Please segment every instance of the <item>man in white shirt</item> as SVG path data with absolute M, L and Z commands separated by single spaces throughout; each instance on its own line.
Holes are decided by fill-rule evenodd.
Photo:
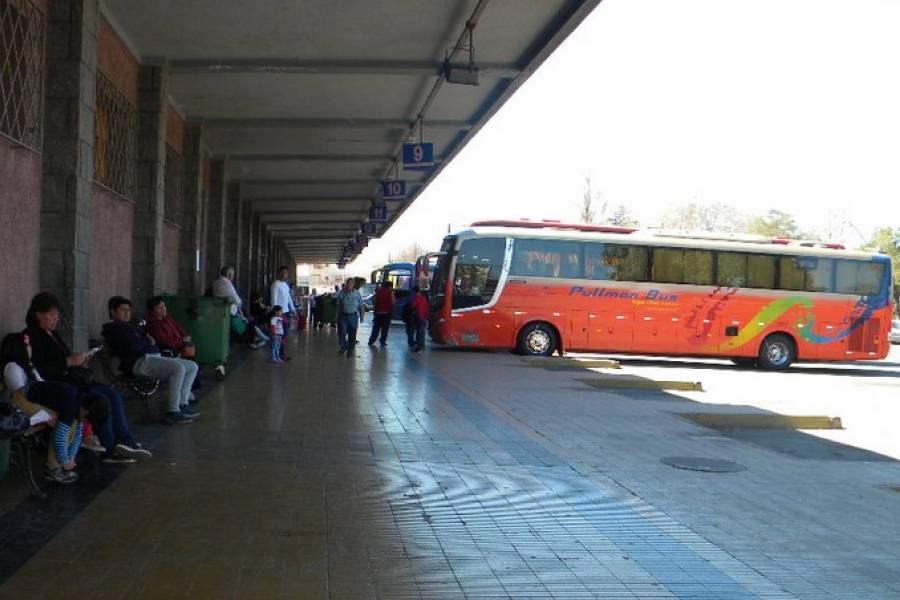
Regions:
M 243 317 L 241 309 L 242 307 L 242 300 L 234 287 L 233 282 L 235 275 L 235 269 L 231 266 L 224 266 L 220 272 L 220 276 L 212 284 L 211 289 L 213 297 L 226 298 L 231 304 L 231 315 L 240 315 L 247 327 L 253 327 L 254 333 L 253 341 L 248 341 L 251 348 L 260 348 L 268 342 L 268 337 L 256 326 Z
M 235 275 L 235 269 L 230 266 L 225 266 L 220 272 L 220 277 L 215 280 L 212 284 L 212 295 L 216 297 L 227 298 L 239 310 L 242 306 L 242 301 L 235 288 L 233 282 Z
M 283 265 L 278 268 L 276 277 L 271 286 L 271 306 L 280 305 L 284 312 L 284 337 L 285 343 L 282 344 L 281 351 L 281 356 L 282 360 L 291 360 L 286 354 L 284 350 L 291 322 L 296 311 L 290 288 L 286 282 L 288 275 L 288 267 Z

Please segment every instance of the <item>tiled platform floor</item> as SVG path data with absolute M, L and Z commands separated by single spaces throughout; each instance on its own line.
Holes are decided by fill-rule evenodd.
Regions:
M 154 460 L 128 468 L 0 588 L 1 598 L 382 598 L 900 598 L 900 530 L 897 522 L 876 522 L 888 515 L 900 516 L 900 500 L 884 492 L 870 514 L 852 517 L 859 527 L 829 524 L 842 510 L 822 513 L 821 486 L 803 497 L 781 484 L 797 477 L 800 465 L 749 445 L 722 445 L 668 413 L 687 401 L 652 392 L 646 399 L 578 388 L 571 375 L 524 367 L 517 358 L 501 353 L 450 352 L 433 348 L 419 356 L 408 354 L 400 328 L 394 327 L 388 349 L 359 347 L 356 359 L 336 355 L 336 336 L 326 331 L 291 335 L 291 363 L 271 366 L 260 350 L 203 400 L 201 424 L 166 429 L 157 440 Z M 741 474 L 713 475 L 674 470 L 659 463 L 660 456 L 700 452 L 737 460 L 751 467 Z M 816 465 L 810 482 L 829 477 L 828 465 Z M 895 469 L 895 463 L 863 464 L 863 469 Z M 865 544 L 870 527 L 881 531 L 879 541 Z

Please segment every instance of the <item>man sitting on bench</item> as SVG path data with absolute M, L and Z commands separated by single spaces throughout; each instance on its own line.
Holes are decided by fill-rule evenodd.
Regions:
M 121 296 L 114 296 L 108 300 L 108 310 L 112 320 L 103 326 L 102 333 L 112 352 L 120 361 L 120 368 L 125 374 L 140 375 L 168 382 L 168 409 L 163 423 L 170 424 L 192 423 L 199 415 L 199 411 L 190 406 L 192 386 L 199 369 L 195 362 L 178 358 L 163 357 L 155 343 L 130 322 L 132 304 L 130 300 Z

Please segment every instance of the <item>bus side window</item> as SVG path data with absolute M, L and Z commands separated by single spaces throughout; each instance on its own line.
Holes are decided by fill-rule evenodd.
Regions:
M 780 274 L 779 289 L 797 291 L 801 291 L 805 289 L 805 271 L 798 265 L 795 257 L 785 256 L 780 258 Z
M 744 287 L 747 283 L 747 255 L 735 252 L 719 252 L 717 258 L 717 265 L 716 284 L 720 286 L 729 287 Z
M 678 284 L 683 283 L 684 277 L 684 253 L 682 249 L 678 248 L 674 248 L 658 247 L 653 250 L 652 277 L 654 282 L 663 283 L 671 283 Z
M 862 262 L 846 260 L 838 260 L 836 266 L 836 293 L 866 296 L 876 295 L 880 292 L 882 280 L 884 276 L 884 265 L 873 262 Z

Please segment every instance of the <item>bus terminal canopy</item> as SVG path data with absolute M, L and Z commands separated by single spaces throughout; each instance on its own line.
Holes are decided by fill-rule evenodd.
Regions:
M 167 65 L 169 99 L 188 122 L 202 123 L 204 144 L 213 157 L 225 161 L 228 177 L 267 229 L 284 241 L 296 262 L 339 262 L 360 252 L 364 239 L 355 250 L 347 250 L 348 242 L 365 232 L 380 235 L 526 79 L 597 4 L 600 0 L 431 0 L 343 0 L 339 1 L 237 0 L 146 1 L 142 0 L 107 0 L 100 5 L 106 17 L 142 63 Z M 403 143 L 433 143 L 433 166 L 415 170 L 404 170 Z M 405 180 L 405 200 L 382 200 L 382 180 Z M 387 206 L 386 223 L 367 224 L 373 204 Z

